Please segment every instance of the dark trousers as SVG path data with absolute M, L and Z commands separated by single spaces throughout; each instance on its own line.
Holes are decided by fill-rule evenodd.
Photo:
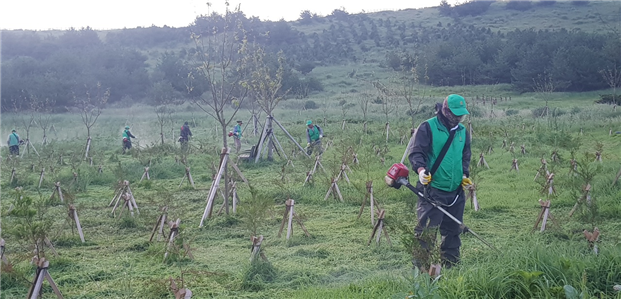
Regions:
M 441 252 L 441 258 L 443 262 L 458 263 L 460 256 L 460 248 L 461 244 L 460 235 L 462 231 L 458 223 L 449 218 L 445 214 L 428 202 L 419 197 L 417 205 L 417 210 L 418 222 L 415 228 L 415 233 L 422 247 L 428 250 L 435 245 L 435 242 L 426 242 L 421 239 L 421 235 L 425 229 L 436 229 L 439 227 L 442 240 L 440 248 Z M 427 194 L 431 200 L 447 205 L 451 204 L 455 201 L 453 205 L 449 207 L 447 206 L 443 207 L 446 211 L 463 223 L 463 216 L 465 205 L 465 195 L 461 186 L 455 191 L 451 192 L 447 192 L 434 188 L 428 185 Z M 423 185 L 418 182 L 417 189 L 423 192 Z
M 11 155 L 19 155 L 19 145 L 12 145 L 14 146 L 9 146 L 9 150 Z
M 129 149 L 131 149 L 132 145 L 131 141 L 123 141 L 123 150 L 124 152 Z

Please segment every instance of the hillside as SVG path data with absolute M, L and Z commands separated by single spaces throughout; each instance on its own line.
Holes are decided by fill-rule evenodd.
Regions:
M 544 76 L 554 77 L 558 91 L 590 91 L 610 88 L 599 72 L 621 65 L 621 42 L 618 38 L 621 31 L 621 3 L 613 1 L 519 2 L 498 2 L 471 2 L 443 11 L 441 7 L 358 14 L 351 14 L 338 9 L 328 16 L 305 14 L 296 22 L 275 22 L 246 17 L 241 11 L 228 16 L 214 15 L 197 17 L 195 26 L 188 28 L 157 27 L 96 31 L 89 28 L 66 31 L 4 31 L 2 37 L 2 73 L 11 77 L 3 77 L 2 100 L 4 108 L 14 107 L 15 100 L 52 98 L 57 104 L 72 105 L 74 95 L 84 95 L 84 87 L 94 87 L 96 82 L 110 89 L 111 102 L 149 102 L 160 97 L 162 90 L 154 87 L 164 87 L 177 98 L 196 97 L 188 94 L 182 80 L 195 66 L 196 45 L 189 37 L 193 31 L 208 39 L 213 29 L 222 30 L 224 22 L 240 25 L 248 41 L 267 50 L 273 61 L 276 53 L 282 50 L 287 61 L 287 71 L 282 90 L 290 90 L 289 97 L 306 98 L 310 95 L 323 95 L 323 91 L 342 90 L 338 81 L 336 87 L 321 70 L 336 70 L 354 80 L 370 82 L 397 77 L 395 73 L 412 71 L 420 83 L 435 86 L 511 84 L 516 93 L 532 91 L 533 79 Z

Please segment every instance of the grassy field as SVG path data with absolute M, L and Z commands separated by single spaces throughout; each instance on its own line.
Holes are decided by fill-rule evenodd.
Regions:
M 361 110 L 355 105 L 346 115 L 346 129 L 342 131 L 342 113 L 335 101 L 338 97 L 357 105 L 358 94 L 333 88 L 315 100 L 319 109 L 299 111 L 305 100 L 285 100 L 275 115 L 299 142 L 304 143 L 304 123 L 309 118 L 323 126 L 330 146 L 321 160 L 328 173 L 317 172 L 311 185 L 301 186 L 313 163 L 299 154 L 292 158 L 294 168 L 278 156 L 271 162 L 238 164 L 251 186 L 236 178 L 240 203 L 236 214 L 213 216 L 202 229 L 198 227 L 222 145 L 214 122 L 191 105 L 179 106 L 173 116 L 174 124 L 167 124 L 166 146 L 159 146 L 159 130 L 152 107 L 108 108 L 93 129 L 93 166 L 82 160 L 86 133 L 78 115 L 53 115 L 53 123 L 58 132 L 50 134 L 53 142 L 42 147 L 40 129 L 31 129 L 31 138 L 41 156 L 31 153 L 14 160 L 8 158 L 6 145 L 2 150 L 2 233 L 10 266 L 2 265 L 1 298 L 25 298 L 35 271 L 31 263 L 33 244 L 17 234 L 26 223 L 15 211 L 15 187 L 22 187 L 25 195 L 41 206 L 29 207 L 53 224 L 45 231 L 60 255 L 44 250 L 50 262 L 50 273 L 66 298 L 172 298 L 168 278 L 174 278 L 192 291 L 195 298 L 426 298 L 545 298 L 586 297 L 621 298 L 613 286 L 621 283 L 620 184 L 611 185 L 621 163 L 619 136 L 608 136 L 619 129 L 621 113 L 606 105 L 593 105 L 599 92 L 576 94 L 555 94 L 550 104 L 558 116 L 536 119 L 531 111 L 544 105 L 539 95 L 515 95 L 503 86 L 430 89 L 426 107 L 450 92 L 463 93 L 469 101 L 477 95 L 513 96 L 511 101 L 498 102 L 492 118 L 490 103 L 474 106 L 472 163 L 481 211 L 474 211 L 468 201 L 464 218 L 466 224 L 503 252 L 496 253 L 470 235 L 463 235 L 462 265 L 442 272 L 442 277 L 435 281 L 412 270 L 408 245 L 415 220 L 415 196 L 405 189 L 397 190 L 386 187 L 382 180 L 390 164 L 400 161 L 406 146 L 399 141 L 409 132 L 410 120 L 401 109 L 390 115 L 392 133 L 386 144 L 383 115 L 378 104 L 372 104 L 368 134 L 362 132 Z M 364 183 L 373 179 L 374 194 L 385 214 L 392 247 L 382 238 L 381 244 L 366 246 L 372 231 L 368 206 L 360 219 L 356 219 L 364 196 Z M 541 207 L 536 200 L 549 198 L 541 193 L 542 177 L 533 182 L 543 156 L 549 162 L 549 170 L 555 174 L 556 195 L 550 198 L 554 220 L 545 232 L 530 234 Z M 113 217 L 109 206 L 117 180 L 129 180 L 141 213 L 135 217 Z M 166 262 L 164 241 L 148 242 L 163 206 L 167 206 L 169 220 L 181 219 L 180 235 Z M 186 184 L 178 188 L 184 172 L 178 145 L 171 145 L 171 139 L 185 119 L 190 121 L 194 135 L 188 161 L 197 189 Z M 580 195 L 582 177 L 569 174 L 572 153 L 580 164 L 579 172 L 597 171 L 591 183 L 593 207 L 582 206 L 570 219 L 567 215 Z M 307 238 L 296 224 L 291 240 L 277 237 L 288 197 L 295 200 L 295 211 L 311 235 Z M 339 182 L 344 201 L 324 197 L 344 158 L 354 172 L 348 174 L 352 183 Z M 251 234 L 265 235 L 263 251 L 269 262 L 250 263 Z M 125 124 L 132 126 L 136 147 L 129 155 L 120 155 L 120 134 Z M 83 244 L 66 219 L 68 203 L 76 205 L 86 240 Z M 595 225 L 602 231 L 596 256 L 582 235 L 583 228 L 592 231 Z M 60 181 L 70 201 L 49 200 L 55 181 Z M 23 137 L 17 115 L 2 115 L 2 134 L 15 125 Z M 278 129 L 276 135 L 290 157 L 295 147 Z M 483 151 L 491 169 L 474 167 Z M 149 159 L 151 180 L 138 182 Z M 244 149 L 257 142 L 246 127 Z M 41 167 L 47 167 L 41 190 L 37 189 Z M 49 286 L 44 283 L 43 298 L 56 297 Z M 520 172 L 510 171 L 512 158 L 518 158 Z M 416 124 L 431 116 L 428 110 L 415 117 Z M 335 81 L 343 70 L 324 70 Z M 554 163 L 549 156 L 556 149 L 562 160 Z M 594 160 L 595 150 L 602 149 L 602 164 Z M 366 86 L 353 82 L 348 86 L 363 92 Z M 352 152 L 358 153 L 359 165 L 351 163 Z M 9 182 L 13 166 L 18 174 L 13 183 Z M 249 112 L 241 112 L 239 119 L 249 120 Z M 214 212 L 219 209 L 223 198 L 217 197 Z M 78 175 L 78 183 L 72 183 L 74 170 Z M 521 155 L 519 146 L 524 145 L 527 153 Z M 183 244 L 188 242 L 192 260 Z M 507 151 L 513 141 L 515 153 Z M 96 173 L 99 165 L 103 166 L 103 174 Z M 508 148 L 500 148 L 504 139 Z M 491 144 L 495 152 L 486 152 Z

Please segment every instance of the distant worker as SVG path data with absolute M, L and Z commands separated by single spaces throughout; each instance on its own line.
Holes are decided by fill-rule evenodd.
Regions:
M 19 156 L 19 151 L 20 139 L 15 129 L 12 129 L 12 133 L 8 136 L 7 144 L 9 147 L 10 154 Z
M 307 126 L 306 132 L 307 136 L 307 154 L 310 155 L 313 153 L 313 150 L 317 150 L 319 156 L 323 153 L 321 138 L 323 138 L 323 132 L 322 128 L 317 125 L 313 125 L 312 121 L 308 120 L 306 124 Z
M 131 134 L 129 126 L 125 126 L 125 130 L 123 132 L 123 154 L 127 153 L 126 152 L 126 150 L 128 150 L 132 148 L 131 138 L 136 138 L 135 136 Z
M 236 125 L 234 126 L 233 131 L 230 132 L 234 139 L 236 149 L 236 153 L 239 153 L 241 149 L 241 144 L 242 130 L 241 125 L 244 123 L 240 120 L 238 120 Z
M 187 150 L 189 139 L 192 135 L 189 125 L 190 124 L 186 121 L 182 127 L 181 126 L 180 133 L 179 141 L 181 144 L 182 150 Z

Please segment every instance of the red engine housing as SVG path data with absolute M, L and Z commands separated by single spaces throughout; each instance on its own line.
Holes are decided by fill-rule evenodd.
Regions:
M 409 175 L 409 170 L 404 164 L 400 163 L 397 163 L 392 165 L 392 167 L 388 170 L 387 175 L 389 177 L 394 180 L 396 180 L 401 177 L 407 178 Z

